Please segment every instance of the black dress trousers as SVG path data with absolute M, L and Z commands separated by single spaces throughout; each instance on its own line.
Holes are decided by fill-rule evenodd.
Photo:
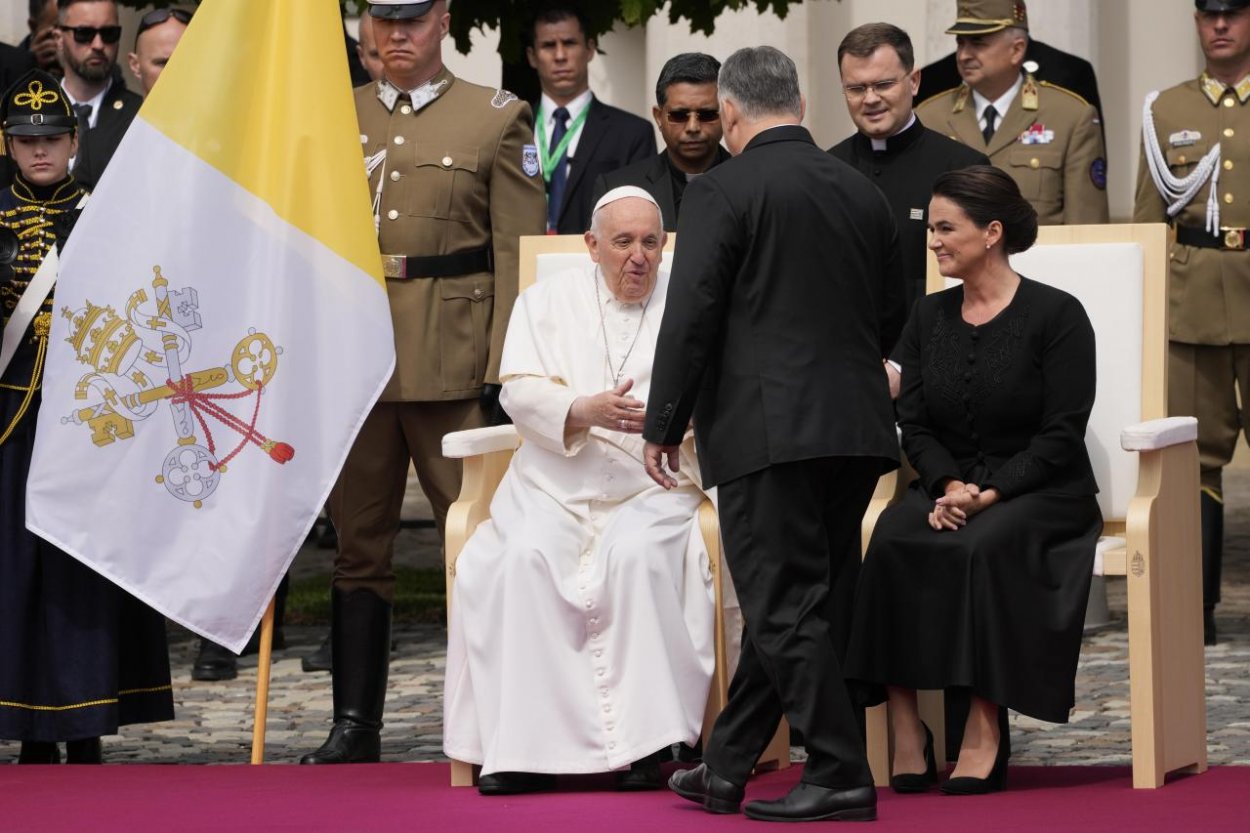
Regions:
M 858 724 L 843 678 L 839 656 L 843 653 L 851 610 L 847 600 L 858 578 L 860 524 L 883 465 L 876 457 L 829 457 L 774 465 L 719 485 L 719 510 L 727 560 L 745 621 L 741 657 L 730 687 L 728 704 L 719 716 L 703 757 L 712 772 L 742 785 L 771 738 L 783 713 L 803 735 L 809 756 L 803 781 L 834 788 L 868 785 L 872 781 Z

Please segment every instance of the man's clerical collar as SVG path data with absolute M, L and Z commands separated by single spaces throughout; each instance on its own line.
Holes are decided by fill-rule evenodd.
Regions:
M 904 141 L 908 133 L 918 122 L 917 118 L 913 112 L 905 126 L 887 138 L 881 139 L 873 137 L 870 141 L 872 150 L 876 152 L 882 152 L 890 150 L 897 150 L 910 142 Z

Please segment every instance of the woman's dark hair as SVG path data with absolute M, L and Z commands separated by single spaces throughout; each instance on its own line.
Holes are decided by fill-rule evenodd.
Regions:
M 979 165 L 947 172 L 938 177 L 933 186 L 933 196 L 940 196 L 955 203 L 978 228 L 985 229 L 995 219 L 1002 223 L 1005 252 L 1009 255 L 1028 250 L 1036 240 L 1038 229 L 1037 211 L 1022 195 L 1015 181 L 1006 173 L 996 167 Z

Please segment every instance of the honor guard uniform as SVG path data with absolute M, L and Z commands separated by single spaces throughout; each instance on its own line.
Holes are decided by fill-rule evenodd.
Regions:
M 1143 110 L 1143 139 L 1133 218 L 1134 222 L 1168 222 L 1175 233 L 1169 255 L 1169 414 L 1197 416 L 1201 479 L 1204 633 L 1207 644 L 1214 644 L 1216 636 L 1213 611 L 1220 597 L 1223 526 L 1222 468 L 1232 459 L 1238 437 L 1250 420 L 1250 213 L 1250 0 L 1196 0 L 1200 37 L 1205 27 L 1237 23 L 1240 34 L 1240 62 L 1233 56 L 1234 77 L 1215 78 L 1212 73 L 1218 56 L 1206 42 L 1207 68 L 1200 77 L 1147 96 Z
M 37 273 L 53 245 L 63 246 L 86 195 L 68 171 L 78 122 L 56 78 L 37 68 L 19 78 L 0 101 L 0 127 L 16 170 L 12 184 L 0 191 L 0 323 L 6 345 L 18 337 L 6 367 L 0 358 L 0 738 L 21 740 L 21 763 L 56 763 L 61 759 L 57 741 L 65 741 L 70 763 L 99 763 L 102 758 L 101 736 L 117 733 L 119 725 L 173 719 L 173 706 L 164 618 L 71 556 L 28 531 L 25 526 L 26 482 L 32 455 L 53 311 L 52 286 Z
M 329 513 L 340 538 L 332 586 L 332 653 L 335 725 L 327 742 L 303 763 L 377 761 L 390 646 L 390 613 L 395 583 L 391 560 L 411 460 L 442 535 L 448 508 L 461 489 L 461 462 L 442 457 L 443 435 L 488 424 L 498 407 L 499 369 L 504 336 L 518 288 L 519 236 L 544 234 L 545 198 L 529 106 L 508 92 L 465 82 L 441 66 L 438 38 L 421 27 L 447 25 L 446 3 L 376 0 L 368 5 L 379 43 L 394 28 L 438 71 L 414 89 L 401 89 L 388 79 L 394 76 L 383 48 L 384 79 L 355 89 L 358 122 L 393 321 L 396 355 L 395 372 L 357 437 L 329 499 Z
M 1022 68 L 1024 55 L 1023 42 L 1017 60 L 1000 68 L 1015 80 L 1014 93 L 1003 113 L 990 107 L 1006 98 L 1006 93 L 989 102 L 977 88 L 987 86 L 980 81 L 966 82 L 931 98 L 916 107 L 916 114 L 925 125 L 986 154 L 994 165 L 1010 174 L 1038 214 L 1040 225 L 1108 223 L 1109 210 L 1106 192 L 1106 158 L 1098 111 L 1078 94 L 1046 82 L 1040 82 Z M 957 21 L 946 33 L 958 36 L 960 45 L 1013 28 L 1027 30 L 1027 12 L 1020 0 L 965 0 L 958 3 Z

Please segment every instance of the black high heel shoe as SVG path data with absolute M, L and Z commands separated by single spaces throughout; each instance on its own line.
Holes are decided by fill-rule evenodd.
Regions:
M 937 770 L 934 749 L 934 741 L 932 733 L 925 723 L 921 722 L 925 732 L 924 758 L 926 770 L 922 773 L 903 773 L 890 776 L 890 787 L 896 793 L 921 793 L 927 791 L 937 780 Z
M 994 764 L 988 776 L 984 778 L 979 778 L 964 776 L 951 778 L 941 785 L 941 791 L 948 795 L 979 795 L 1004 790 L 1006 785 L 1007 765 L 1010 754 L 1010 738 L 1006 707 L 1000 707 L 998 721 L 1000 736 Z

